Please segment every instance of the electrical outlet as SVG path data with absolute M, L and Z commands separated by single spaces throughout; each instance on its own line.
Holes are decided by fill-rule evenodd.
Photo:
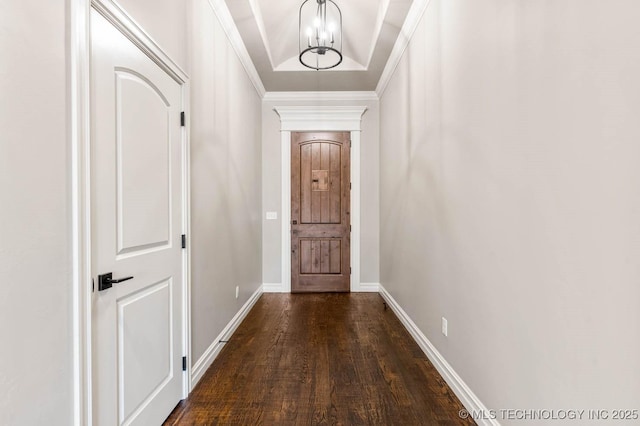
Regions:
M 442 317 L 442 324 L 441 329 L 442 327 L 442 333 L 445 337 L 448 336 L 448 322 L 446 318 L 444 317 Z
M 235 296 L 237 300 L 239 296 L 239 286 L 236 286 L 235 292 Z
M 277 220 L 278 216 L 277 212 L 266 212 L 266 219 L 269 220 Z

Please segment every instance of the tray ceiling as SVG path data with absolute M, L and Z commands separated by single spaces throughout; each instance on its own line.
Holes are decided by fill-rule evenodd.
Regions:
M 303 0 L 226 0 L 227 6 L 252 60 L 267 91 L 365 91 L 374 90 L 399 34 L 413 0 L 334 0 L 343 12 L 343 62 L 332 70 L 318 71 L 307 69 L 298 62 L 298 12 Z

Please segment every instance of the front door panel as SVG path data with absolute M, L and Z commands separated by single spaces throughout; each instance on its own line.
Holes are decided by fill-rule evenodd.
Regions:
M 350 200 L 350 132 L 293 132 L 292 137 L 292 170 L 291 183 L 292 189 L 291 210 L 292 282 L 292 292 L 350 291 L 350 216 L 349 212 Z

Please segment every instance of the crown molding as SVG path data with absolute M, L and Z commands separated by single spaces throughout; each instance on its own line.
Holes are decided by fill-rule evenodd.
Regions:
M 272 70 L 275 70 L 276 66 L 274 64 L 273 57 L 271 52 L 270 45 L 267 34 L 266 29 L 264 25 L 264 21 L 260 7 L 257 0 L 249 0 L 249 5 L 254 16 L 255 22 L 262 40 Z
M 369 70 L 378 42 L 390 4 L 390 0 L 383 0 L 380 5 L 378 10 L 378 14 L 376 20 L 375 29 L 373 34 L 373 38 L 371 42 L 371 47 L 365 67 L 366 70 Z
M 265 88 L 259 75 L 242 39 L 229 10 L 224 0 L 207 0 L 221 24 L 232 46 L 244 68 L 249 78 L 261 99 L 263 98 L 266 92 Z
M 432 0 L 414 0 L 411 6 L 404 23 L 377 85 L 375 92 L 379 98 L 381 98 L 397 67 L 405 51 L 408 46 L 415 31 L 429 5 Z
M 377 94 L 372 91 L 328 91 L 324 92 L 320 91 L 301 91 L 299 92 L 267 92 L 263 98 L 263 102 L 287 102 L 292 101 L 296 102 L 313 101 L 378 101 L 379 99 Z

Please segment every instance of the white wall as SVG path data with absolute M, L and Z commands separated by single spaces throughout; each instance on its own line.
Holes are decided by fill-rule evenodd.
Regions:
M 359 106 L 364 105 L 368 108 L 362 118 L 361 151 L 361 283 L 379 283 L 379 184 L 378 180 L 379 160 L 379 108 L 377 100 L 330 101 L 326 100 L 308 101 L 274 101 L 264 100 L 262 108 L 262 189 L 263 209 L 262 213 L 263 229 L 262 251 L 263 279 L 264 283 L 281 284 L 281 241 L 282 237 L 281 222 L 281 148 L 280 119 L 273 110 L 274 106 L 337 105 Z M 266 211 L 278 212 L 278 220 L 265 220 Z
M 25 0 L 17 2 L 4 2 L 0 7 L 0 126 L 2 133 L 0 142 L 0 425 L 72 424 L 72 364 L 71 307 L 72 288 L 70 268 L 69 157 L 67 135 L 65 0 L 46 1 Z
M 191 0 L 189 4 L 190 32 L 191 106 L 192 227 L 191 232 L 192 268 L 192 365 L 197 361 L 235 314 L 261 284 L 261 147 L 261 101 L 207 0 Z M 240 286 L 240 298 L 235 298 L 235 286 Z
M 72 365 L 71 272 L 70 151 L 68 123 L 67 36 L 68 2 L 55 0 L 47 2 L 25 0 L 0 5 L 0 50 L 3 56 L 0 68 L 0 126 L 3 130 L 0 148 L 0 338 L 0 425 L 72 425 Z M 193 196 L 194 224 L 193 258 L 194 274 L 193 296 L 194 356 L 198 356 L 261 283 L 260 169 L 261 165 L 260 102 L 206 2 L 194 0 L 201 9 L 195 14 L 194 45 L 193 112 L 192 121 L 194 186 Z M 188 71 L 187 6 L 180 0 L 120 0 L 121 4 L 179 66 Z M 240 299 L 235 300 L 235 285 L 241 285 Z
M 187 67 L 187 9 L 185 0 L 116 0 L 151 37 L 185 72 Z
M 632 0 L 584 1 L 432 0 L 381 101 L 381 282 L 488 408 L 640 408 L 640 228 L 638 219 L 640 211 L 640 119 L 640 3 Z M 449 338 L 440 334 L 440 317 L 449 320 Z

